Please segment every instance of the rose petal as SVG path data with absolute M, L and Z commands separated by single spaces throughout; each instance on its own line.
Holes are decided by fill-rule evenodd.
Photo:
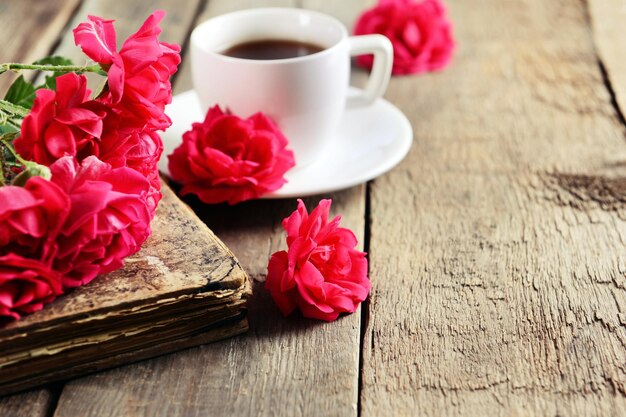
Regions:
M 87 56 L 97 62 L 105 64 L 110 64 L 115 53 L 116 49 L 116 36 L 113 24 L 114 20 L 105 20 L 95 16 L 88 16 L 88 22 L 80 23 L 73 31 L 76 45 L 80 47 Z

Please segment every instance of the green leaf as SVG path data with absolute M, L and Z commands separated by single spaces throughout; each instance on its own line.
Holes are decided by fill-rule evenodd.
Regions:
M 74 65 L 71 60 L 65 57 L 59 56 L 51 56 L 39 60 L 34 62 L 33 65 L 42 65 L 65 66 L 69 66 Z M 54 72 L 50 75 L 46 75 L 43 84 L 36 86 L 37 89 L 45 88 L 47 89 L 56 90 L 56 78 L 66 73 L 67 72 Z
M 49 75 L 45 76 L 44 83 L 35 87 L 38 89 L 42 89 L 42 88 L 54 90 L 56 91 L 56 78 L 65 73 L 60 73 L 56 72 L 51 75 Z
M 9 102 L 20 106 L 29 109 L 31 108 L 35 97 L 35 87 L 24 79 L 23 74 L 15 80 L 7 92 L 4 99 Z
M 1 138 L 4 134 L 18 132 L 18 129 L 15 127 L 11 125 L 7 124 L 4 124 L 0 125 L 0 136 Z

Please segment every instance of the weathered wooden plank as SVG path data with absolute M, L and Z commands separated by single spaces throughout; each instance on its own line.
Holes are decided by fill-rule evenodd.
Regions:
M 625 171 L 626 145 L 598 67 L 583 2 L 527 0 L 522 1 L 462 0 L 449 2 L 459 45 L 454 64 L 443 73 L 393 79 L 388 96 L 409 115 L 416 133 L 416 142 L 406 162 L 372 184 L 370 260 L 374 284 L 364 345 L 362 416 L 433 416 L 596 416 L 623 415 L 626 405 L 626 282 L 624 275 L 626 262 Z
M 31 62 L 47 55 L 59 37 L 62 30 L 79 4 L 81 0 L 54 0 L 42 2 L 28 2 L 17 0 L 7 0 L 0 2 L 0 38 L 5 40 L 0 51 L 0 62 Z M 51 405 L 57 394 L 46 388 L 26 392 L 19 394 L 0 398 L 0 416 L 27 417 L 46 416 Z M 9 85 L 16 77 L 11 74 L 4 74 L 0 79 L 0 97 L 3 97 Z
M 81 0 L 61 0 L 39 1 L 35 2 L 18 0 L 2 0 L 0 4 L 0 39 L 4 39 L 0 53 L 0 62 L 22 62 L 29 63 L 46 56 L 57 41 L 63 29 L 79 4 Z M 15 77 L 5 73 L 0 79 L 0 97 L 4 96 L 7 88 Z
M 48 411 L 52 406 L 54 401 L 59 394 L 50 389 L 45 389 L 41 389 L 29 391 L 1 398 L 0 401 L 0 415 L 10 417 L 45 417 L 49 415 Z
M 626 112 L 626 60 L 623 58 L 626 57 L 626 4 L 620 0 L 588 0 L 590 14 L 595 44 L 598 51 L 599 57 L 606 70 L 611 86 L 615 94 L 616 101 L 622 113 Z
M 249 304 L 250 332 L 243 336 L 74 381 L 67 385 L 61 397 L 55 416 L 111 416 L 128 415 L 139 416 L 272 415 L 315 416 L 357 415 L 357 402 L 360 316 L 359 312 L 329 324 L 322 324 L 297 317 L 282 318 L 260 282 L 265 279 L 267 262 L 271 253 L 285 246 L 281 222 L 296 206 L 295 200 L 249 202 L 236 206 L 205 206 L 189 198 L 194 209 L 237 256 L 246 271 L 256 280 L 255 293 Z M 343 224 L 355 230 L 363 241 L 365 200 L 364 186 L 334 194 L 334 212 L 343 214 Z M 262 1 L 258 0 L 220 1 L 211 0 L 199 20 L 224 12 L 257 5 L 294 5 L 290 0 Z M 179 92 L 189 86 L 188 64 L 184 66 L 176 87 Z M 317 203 L 320 197 L 305 200 L 309 206 Z M 160 401 L 152 401 L 157 395 Z

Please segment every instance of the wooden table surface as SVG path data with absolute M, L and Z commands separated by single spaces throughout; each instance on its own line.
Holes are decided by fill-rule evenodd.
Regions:
M 407 159 L 391 172 L 369 183 L 333 194 L 334 211 L 343 214 L 344 224 L 356 231 L 370 258 L 371 296 L 356 313 L 327 324 L 292 317 L 282 319 L 262 286 L 269 254 L 285 246 L 280 220 L 295 208 L 295 200 L 249 202 L 235 207 L 191 205 L 226 243 L 257 282 L 250 306 L 250 333 L 240 337 L 0 399 L 0 416 L 22 417 L 195 416 L 601 416 L 626 415 L 626 33 L 626 2 L 622 0 L 449 0 L 458 46 L 453 64 L 442 73 L 394 78 L 385 97 L 406 113 L 414 128 L 415 142 Z M 118 41 L 126 37 L 157 7 L 168 11 L 162 39 L 183 44 L 183 65 L 175 80 L 175 93 L 190 88 L 187 40 L 192 27 L 211 16 L 242 8 L 276 5 L 310 8 L 332 14 L 352 27 L 357 14 L 375 0 L 0 0 L 0 61 L 31 61 L 52 52 L 79 57 L 69 30 L 89 14 L 117 19 Z M 305 199 L 312 205 L 323 196 Z

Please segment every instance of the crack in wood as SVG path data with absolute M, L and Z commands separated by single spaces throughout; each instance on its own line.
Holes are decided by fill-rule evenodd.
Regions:
M 615 116 L 620 123 L 624 130 L 624 135 L 626 139 L 626 118 L 618 102 L 615 90 L 613 86 L 605 64 L 599 52 L 597 42 L 594 36 L 590 33 L 591 40 L 599 71 L 604 85 L 609 95 L 611 105 L 615 113 Z M 589 27 L 593 27 L 593 20 L 591 16 L 589 0 L 580 0 L 584 10 L 586 22 Z

